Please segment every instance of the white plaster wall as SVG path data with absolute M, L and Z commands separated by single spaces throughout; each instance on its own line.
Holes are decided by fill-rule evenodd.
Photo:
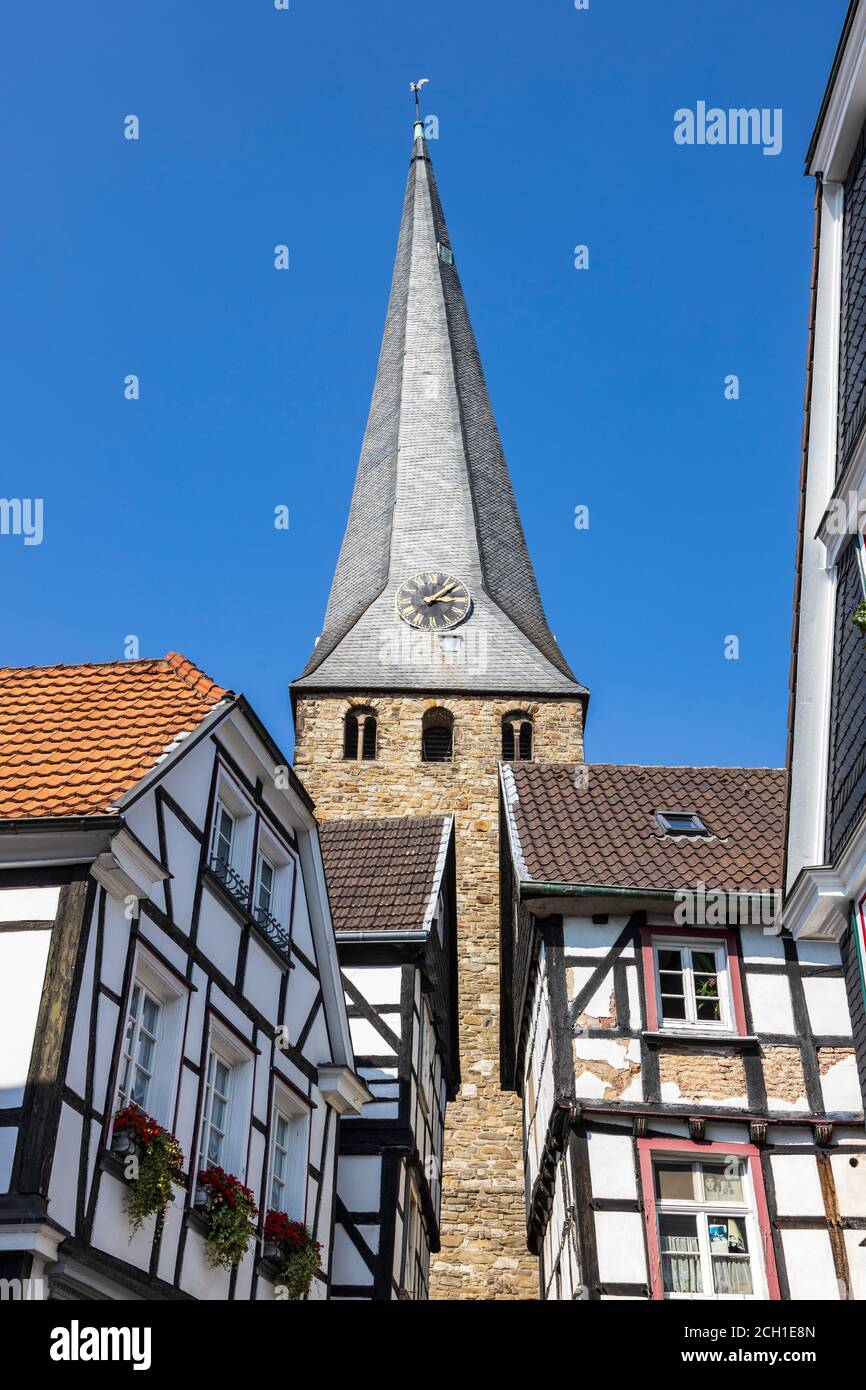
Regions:
M 843 1232 L 849 1269 L 852 1296 L 855 1300 L 862 1301 L 866 1300 L 866 1244 L 864 1244 L 864 1234 L 862 1230 L 848 1230 Z
M 783 1216 L 825 1216 L 825 1211 L 815 1155 L 800 1154 L 782 1155 L 772 1154 L 771 1164 L 776 1192 L 777 1212 Z
M 584 955 L 603 957 L 614 944 L 627 924 L 628 919 L 624 916 L 610 917 L 607 924 L 595 924 L 589 917 L 565 917 L 563 924 L 563 939 L 566 952 L 572 951 Z M 633 947 L 629 944 L 624 947 L 621 958 L 627 960 L 635 958 Z
M 765 933 L 761 927 L 747 925 L 740 928 L 741 949 L 746 967 L 750 963 L 785 963 L 784 946 L 781 938 Z
M 752 1012 L 754 1031 L 758 1034 L 795 1034 L 797 1030 L 795 1025 L 789 984 L 786 975 L 767 975 L 747 972 L 746 977 L 747 990 Z
M 862 1098 L 860 1090 L 855 1058 L 853 1052 L 836 1063 L 821 1075 L 821 1086 L 826 1110 L 831 1113 L 859 1114 L 862 1110 Z
M 791 1296 L 792 1300 L 837 1300 L 839 1295 L 829 1236 L 825 1230 L 794 1230 L 782 1231 L 782 1239 Z
M 587 1137 L 592 1193 L 595 1198 L 636 1199 L 638 1195 L 635 1174 L 633 1140 L 630 1134 L 616 1135 L 599 1131 L 589 1131 Z
M 836 1190 L 838 1207 L 841 1217 L 866 1218 L 866 1154 L 847 1154 L 833 1153 L 830 1159 Z M 859 1239 L 865 1239 L 862 1232 Z
M 595 1212 L 599 1275 L 601 1283 L 647 1283 L 647 1278 L 643 1224 L 641 1213 Z
M 802 980 L 812 1031 L 818 1035 L 851 1036 L 851 1026 L 844 981 L 840 978 L 807 977 Z

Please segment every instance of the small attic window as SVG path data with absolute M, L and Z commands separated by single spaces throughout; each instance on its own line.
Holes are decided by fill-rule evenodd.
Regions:
M 446 246 L 440 242 L 437 242 L 437 251 L 440 259 L 448 266 L 452 266 L 454 262 L 453 252 L 450 247 Z
M 670 835 L 706 836 L 710 834 L 697 813 L 690 812 L 670 811 L 666 812 L 658 811 L 654 813 L 663 832 Z

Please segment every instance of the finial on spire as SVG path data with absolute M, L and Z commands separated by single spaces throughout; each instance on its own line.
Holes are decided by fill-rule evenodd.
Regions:
M 410 83 L 410 90 L 414 93 L 415 99 L 415 134 L 417 139 L 419 134 L 423 134 L 423 126 L 420 133 L 418 127 L 422 125 L 420 109 L 420 89 L 431 80 L 425 77 L 415 82 Z

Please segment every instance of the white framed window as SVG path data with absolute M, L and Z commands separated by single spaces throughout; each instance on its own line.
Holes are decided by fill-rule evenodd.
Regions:
M 410 1178 L 407 1191 L 405 1268 L 401 1292 L 401 1297 L 412 1300 L 422 1300 L 426 1297 L 427 1287 L 427 1275 L 429 1254 L 420 1203 L 414 1182 Z
M 222 801 L 218 801 L 215 816 L 212 852 L 215 859 L 225 866 L 231 866 L 235 827 L 235 818 Z
M 250 1125 L 253 1075 L 253 1053 L 232 1030 L 227 1027 L 216 1016 L 211 1016 L 209 1024 L 209 1042 L 201 1104 L 197 1172 L 210 1166 L 219 1166 L 244 1181 L 245 1176 Z
M 714 1162 L 667 1154 L 652 1161 L 662 1285 L 665 1297 L 703 1299 L 751 1299 L 765 1297 L 755 1205 L 748 1165 L 745 1161 L 725 1156 Z
M 137 1105 L 164 1127 L 171 1128 L 179 1075 L 183 1028 L 188 992 L 183 983 L 142 943 L 138 949 L 134 964 L 118 1072 L 116 1101 L 118 1108 L 130 1103 Z
M 269 1177 L 268 1200 L 270 1208 L 286 1213 L 293 1220 L 304 1221 L 306 1213 L 307 1173 L 310 1126 L 310 1112 L 284 1087 L 276 1083 L 275 1088 L 271 1124 L 271 1146 L 269 1160 Z
M 269 915 L 273 906 L 274 894 L 276 883 L 276 869 L 273 863 L 264 853 L 260 851 L 258 857 L 255 894 L 255 909 Z
M 220 766 L 212 820 L 209 864 L 211 869 L 242 906 L 248 906 L 252 873 L 252 841 L 255 818 L 252 807 L 224 768 Z
M 294 856 L 262 817 L 259 823 L 259 829 L 253 897 L 253 913 L 260 925 L 270 934 L 277 932 L 286 936 L 290 934 L 291 901 L 295 867 Z
M 212 1050 L 208 1056 L 199 1149 L 199 1168 L 203 1169 L 213 1165 L 224 1167 L 226 1140 L 232 1083 L 232 1067 L 216 1051 Z
M 118 1087 L 118 1106 L 124 1106 L 132 1102 L 147 1112 L 159 1036 L 161 1005 L 139 982 L 135 982 L 132 990 L 122 1053 Z
M 726 943 L 717 941 L 688 941 L 660 938 L 653 941 L 654 973 L 659 1024 L 663 1028 L 730 1031 L 734 1027 L 730 1002 Z

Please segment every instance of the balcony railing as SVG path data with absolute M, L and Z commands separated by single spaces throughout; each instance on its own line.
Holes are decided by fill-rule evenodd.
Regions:
M 250 895 L 250 887 L 237 871 L 221 857 L 215 854 L 211 856 L 210 866 L 212 871 L 235 900 L 245 911 L 249 913 Z M 264 908 L 260 906 L 254 909 L 252 914 L 257 926 L 270 942 L 283 954 L 288 956 L 290 952 L 290 937 L 278 920 Z
M 249 886 L 237 872 L 234 868 L 218 855 L 214 854 L 211 859 L 211 869 L 228 891 L 243 908 L 248 909 L 250 891 Z
M 274 946 L 284 954 L 289 955 L 290 940 L 288 935 L 277 919 L 263 907 L 259 906 L 254 909 L 254 917 L 261 930 Z

